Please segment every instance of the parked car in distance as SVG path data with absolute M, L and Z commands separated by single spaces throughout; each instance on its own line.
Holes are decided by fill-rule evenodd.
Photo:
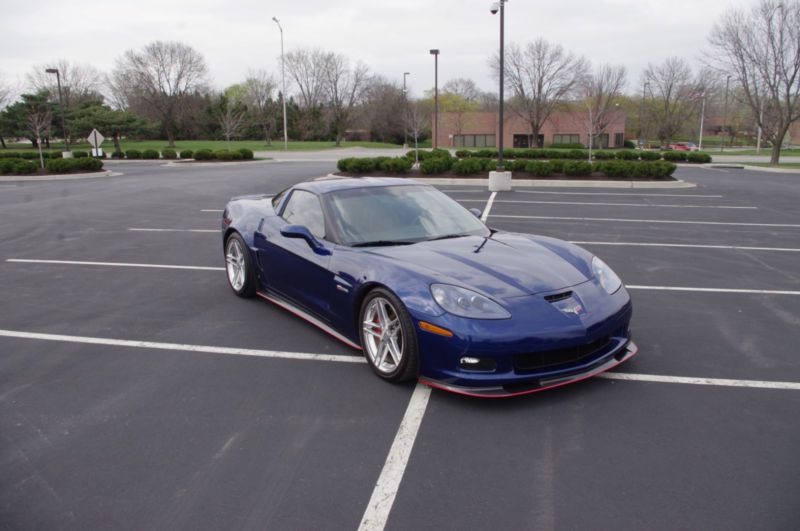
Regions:
M 695 144 L 691 142 L 678 142 L 669 145 L 670 149 L 678 151 L 699 151 L 699 147 Z

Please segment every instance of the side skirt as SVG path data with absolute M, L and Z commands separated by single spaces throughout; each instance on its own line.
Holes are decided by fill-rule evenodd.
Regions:
M 348 346 L 357 350 L 361 351 L 362 347 L 353 342 L 346 337 L 312 315 L 287 301 L 270 294 L 261 291 L 257 291 L 257 295 L 262 298 L 305 320 Z

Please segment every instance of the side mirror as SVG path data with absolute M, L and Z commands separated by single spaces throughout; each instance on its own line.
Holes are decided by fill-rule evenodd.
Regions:
M 285 225 L 280 231 L 281 235 L 287 238 L 299 238 L 304 239 L 316 254 L 325 255 L 331 254 L 329 250 L 322 245 L 310 231 L 306 226 L 300 225 Z
M 482 214 L 481 210 L 480 210 L 476 208 L 470 208 L 469 210 L 476 218 L 480 219 Z

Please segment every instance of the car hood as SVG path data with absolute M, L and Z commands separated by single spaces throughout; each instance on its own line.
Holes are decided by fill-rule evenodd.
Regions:
M 412 269 L 426 268 L 428 274 L 443 283 L 451 283 L 478 290 L 496 298 L 517 297 L 558 290 L 579 284 L 589 280 L 590 265 L 586 263 L 585 251 L 564 242 L 547 238 L 538 240 L 530 236 L 510 233 L 496 233 L 489 238 L 473 236 L 418 243 L 413 245 L 377 248 L 370 249 L 370 253 L 385 257 Z

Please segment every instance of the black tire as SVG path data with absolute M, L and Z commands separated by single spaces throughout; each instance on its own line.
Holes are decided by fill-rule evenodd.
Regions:
M 248 248 L 243 239 L 238 233 L 232 233 L 225 242 L 224 251 L 224 255 L 226 262 L 226 277 L 231 288 L 237 296 L 245 298 L 251 298 L 255 296 L 257 282 L 255 272 Z M 243 280 L 240 286 L 238 281 L 232 280 L 231 263 L 232 258 L 243 268 L 242 276 Z M 236 253 L 234 249 L 237 245 L 241 256 L 241 260 L 235 260 Z
M 392 382 L 401 382 L 418 378 L 419 371 L 419 349 L 414 325 L 410 315 L 405 306 L 396 295 L 384 288 L 376 288 L 369 292 L 362 302 L 359 314 L 359 327 L 361 342 L 365 356 L 371 368 L 380 378 Z M 383 339 L 379 340 L 365 331 L 365 321 L 383 302 L 388 303 L 387 312 L 391 323 L 395 322 L 392 313 L 397 318 L 397 324 L 386 327 L 387 331 L 396 329 L 398 324 L 402 340 L 399 344 L 395 341 L 389 348 L 389 357 L 393 356 L 392 352 L 398 348 L 401 353 L 399 362 L 392 367 L 387 359 L 379 368 L 373 356 L 377 352 L 381 352 L 378 342 L 383 343 Z M 382 325 L 376 322 L 371 329 L 383 331 Z

